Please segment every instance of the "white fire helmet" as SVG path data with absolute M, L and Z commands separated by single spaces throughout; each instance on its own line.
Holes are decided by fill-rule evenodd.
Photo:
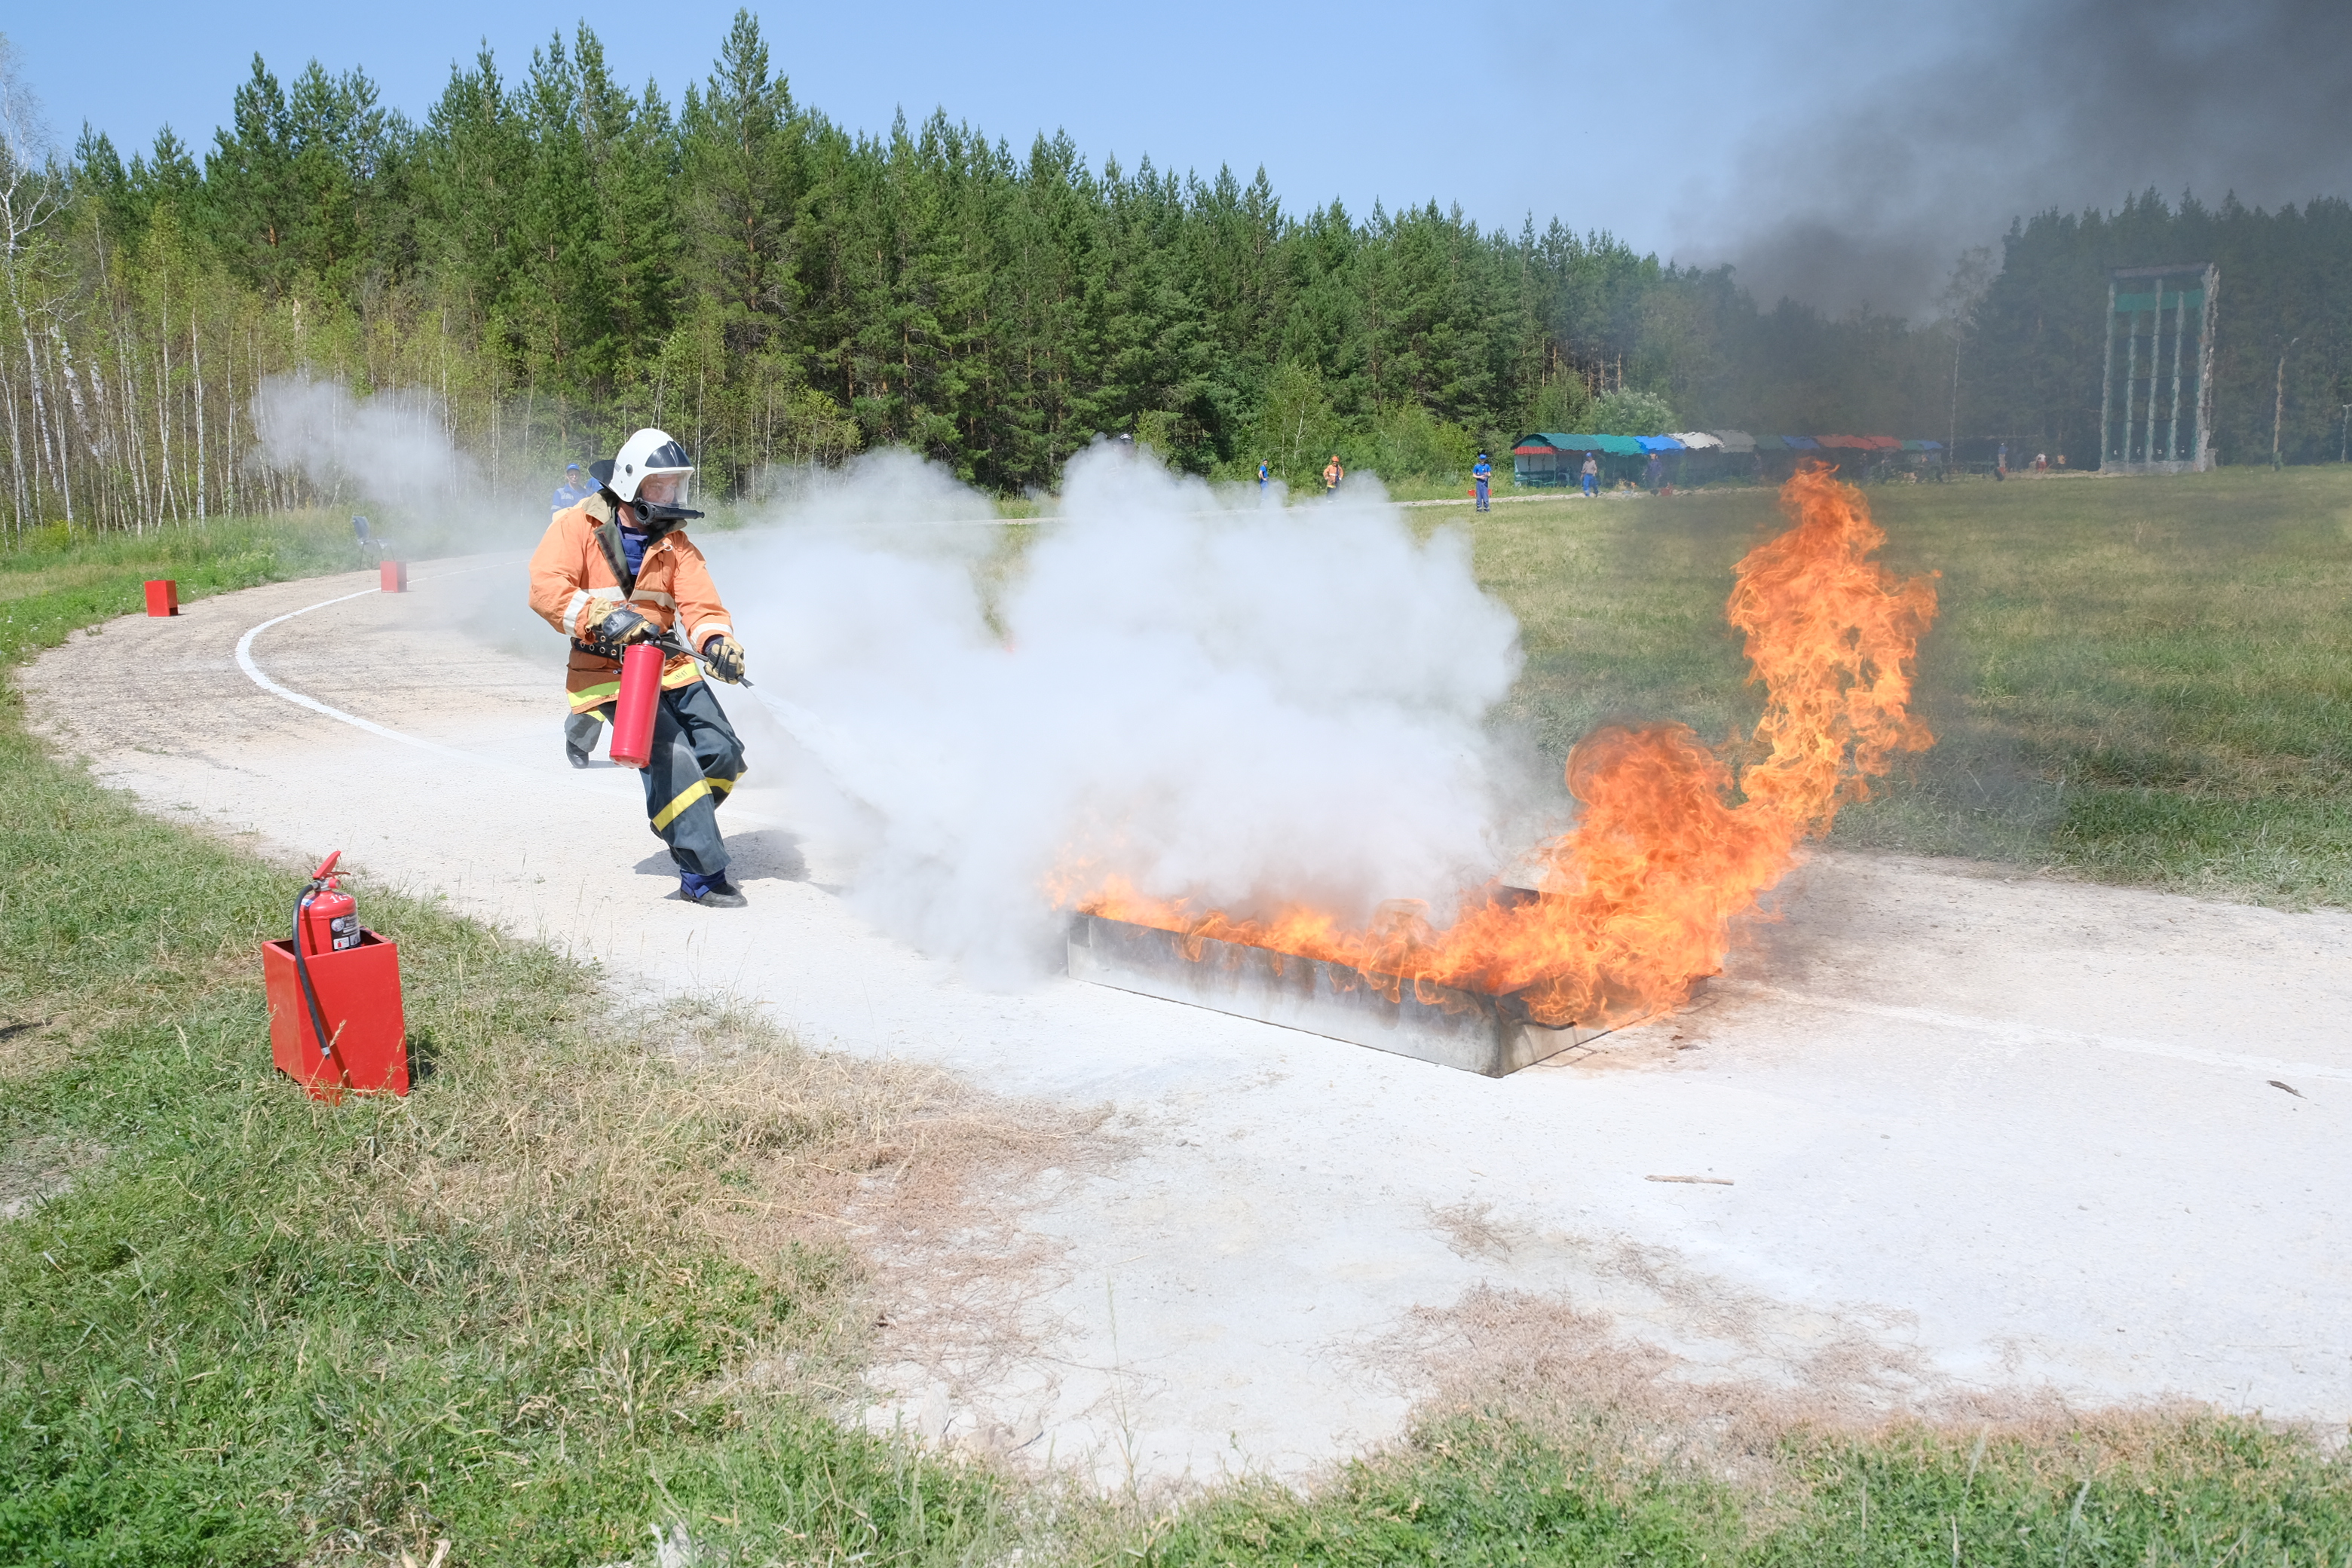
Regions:
M 669 506 L 683 510 L 688 502 L 688 489 L 694 468 L 681 445 L 667 433 L 656 428 L 641 428 L 630 437 L 614 457 L 607 487 L 624 501 L 635 501 L 640 484 L 651 475 L 673 474 L 678 477 L 678 489 Z

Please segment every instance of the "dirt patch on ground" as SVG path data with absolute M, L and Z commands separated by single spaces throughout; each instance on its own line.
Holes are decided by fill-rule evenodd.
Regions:
M 1100 1174 L 1118 1162 L 1118 1141 L 1104 1131 L 1108 1107 L 1086 1111 L 989 1094 L 937 1068 L 797 1050 L 753 1019 L 727 1015 L 673 1052 L 685 1075 L 677 1091 L 721 1128 L 739 1163 L 700 1193 L 691 1217 L 740 1261 L 766 1272 L 788 1271 L 806 1254 L 845 1249 L 856 1258 L 858 1282 L 824 1346 L 802 1344 L 751 1358 L 739 1376 L 747 1387 L 813 1386 L 852 1417 L 880 1427 L 911 1425 L 923 1438 L 988 1455 L 1013 1455 L 1037 1435 L 973 1412 L 973 1397 L 1030 1363 L 1064 1326 L 1047 1302 L 1068 1248 L 1027 1225 L 1038 1194 L 1076 1173 Z
M 101 1161 L 108 1152 L 102 1145 L 50 1138 L 27 1138 L 0 1146 L 0 1224 L 18 1218 L 70 1189 L 76 1173 Z
M 35 1077 L 60 1064 L 71 1055 L 71 1042 L 66 1032 L 55 1026 L 56 1020 L 47 1017 L 0 1019 L 0 1082 Z
M 2176 1398 L 2086 1409 L 2046 1387 L 1970 1387 L 1938 1373 L 1928 1359 L 1850 1326 L 1771 1377 L 1711 1375 L 1678 1354 L 1636 1336 L 1608 1312 L 1581 1310 L 1567 1298 L 1480 1287 L 1449 1308 L 1419 1310 L 1394 1333 L 1367 1347 L 1368 1358 L 1392 1370 L 1402 1360 L 1422 1382 L 1415 1425 L 1431 1426 L 1463 1417 L 1504 1421 L 1539 1433 L 1629 1480 L 1664 1468 L 1726 1481 L 1761 1500 L 1801 1488 L 1803 1457 L 1825 1441 L 1873 1439 L 1903 1430 L 1942 1445 L 2022 1441 L 2035 1447 L 2095 1448 L 2117 1458 L 2172 1438 L 2184 1422 L 2212 1414 L 2212 1406 Z M 1736 1294 L 1709 1303 L 1723 1330 L 1760 1349 L 1774 1342 L 1773 1303 Z

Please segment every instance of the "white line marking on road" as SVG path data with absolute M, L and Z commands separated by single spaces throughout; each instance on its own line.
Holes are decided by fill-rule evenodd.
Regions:
M 2268 1074 L 2285 1073 L 2339 1081 L 2352 1081 L 2352 1068 L 2176 1045 L 2126 1037 L 2073 1031 L 1948 1013 L 1940 1010 L 1802 994 L 1757 983 L 1716 981 L 1709 987 L 1810 1007 L 1968 1032 L 2020 1046 L 2071 1047 L 2164 1058 L 2206 1066 Z
M 381 588 L 373 587 L 318 602 L 262 622 L 245 632 L 235 647 L 236 660 L 242 670 L 263 690 L 290 703 L 384 739 L 472 764 L 499 767 L 548 782 L 552 771 L 535 769 L 502 758 L 447 746 L 352 714 L 279 683 L 263 672 L 252 654 L 253 642 L 263 631 L 313 611 L 379 593 Z M 551 782 L 610 798 L 614 791 L 600 780 L 554 775 Z M 758 827 L 786 827 L 784 823 L 738 808 L 730 813 L 730 820 Z M 477 567 L 434 574 L 437 577 L 491 568 Z
M 397 731 L 333 707 L 281 684 L 264 674 L 252 656 L 252 644 L 263 631 L 319 609 L 382 592 L 373 587 L 316 603 L 261 623 L 245 632 L 235 647 L 236 661 L 251 680 L 264 690 L 291 703 L 388 740 L 446 755 L 474 762 L 469 754 Z

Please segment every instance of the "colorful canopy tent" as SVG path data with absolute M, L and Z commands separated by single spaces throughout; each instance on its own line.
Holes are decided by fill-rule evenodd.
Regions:
M 1684 444 L 1675 437 L 1660 435 L 1632 437 L 1644 454 L 1661 454 L 1680 452 L 1685 449 Z
M 1537 432 L 1521 437 L 1512 447 L 1515 483 L 1531 486 L 1576 484 L 1585 453 L 1604 457 L 1642 458 L 1647 452 L 1642 441 L 1663 439 L 1585 434 Z
M 1783 436 L 1779 438 L 1784 448 L 1794 450 L 1817 450 L 1822 444 L 1810 437 L 1797 436 Z
M 1722 448 L 1724 442 L 1714 433 L 1699 431 L 1670 433 L 1685 448 L 1695 451 Z
M 1726 453 L 1743 455 L 1753 453 L 1758 448 L 1758 438 L 1734 428 L 1710 432 Z
M 1521 437 L 1512 448 L 1515 484 L 1523 487 L 1565 486 L 1574 483 L 1582 451 L 1599 449 L 1591 444 L 1594 438 L 1570 434 L 1537 432 Z

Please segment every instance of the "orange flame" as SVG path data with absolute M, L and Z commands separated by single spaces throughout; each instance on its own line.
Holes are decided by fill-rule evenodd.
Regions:
M 1585 808 L 1576 826 L 1540 847 L 1540 896 L 1531 900 L 1491 886 L 1465 895 L 1454 923 L 1437 931 L 1416 902 L 1384 905 L 1369 928 L 1350 931 L 1325 911 L 1292 907 L 1263 921 L 1189 912 L 1183 900 L 1153 900 L 1114 877 L 1075 901 L 1086 913 L 1346 964 L 1392 994 L 1405 982 L 1519 996 L 1540 1023 L 1612 1026 L 1682 1004 L 1696 979 L 1720 971 L 1732 927 L 1790 868 L 1803 837 L 1826 834 L 1844 801 L 1864 799 L 1894 754 L 1932 745 L 1927 726 L 1908 712 L 1911 661 L 1937 606 L 1928 578 L 1899 583 L 1871 555 L 1885 540 L 1859 490 L 1811 466 L 1783 487 L 1780 502 L 1794 526 L 1742 558 L 1726 612 L 1768 697 L 1734 800 L 1732 766 L 1682 724 L 1602 728 L 1578 743 L 1566 762 L 1567 785 Z

